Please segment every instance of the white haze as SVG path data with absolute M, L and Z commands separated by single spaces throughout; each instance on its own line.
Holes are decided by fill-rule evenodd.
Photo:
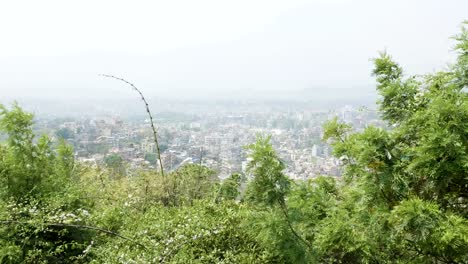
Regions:
M 461 0 L 431 1 L 424 0 L 366 1 L 325 0 L 315 1 L 276 1 L 272 0 L 250 1 L 190 1 L 95 1 L 88 0 L 76 1 L 16 1 L 0 2 L 0 101 L 24 98 L 35 99 L 88 99 L 125 98 L 135 94 L 116 81 L 99 77 L 100 72 L 123 77 L 133 82 L 150 97 L 193 99 L 248 99 L 264 97 L 274 99 L 303 98 L 324 98 L 368 97 L 374 94 L 374 82 L 370 74 L 372 67 L 371 58 L 377 56 L 378 51 L 385 49 L 411 74 L 430 72 L 447 67 L 447 62 L 453 61 L 454 53 L 450 51 L 455 43 L 449 38 L 458 32 L 461 22 L 468 17 L 468 1 Z

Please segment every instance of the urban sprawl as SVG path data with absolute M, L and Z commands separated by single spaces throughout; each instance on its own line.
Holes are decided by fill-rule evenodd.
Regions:
M 193 114 L 169 112 L 155 114 L 155 121 L 157 128 L 163 165 L 166 170 L 173 171 L 185 164 L 196 163 L 209 167 L 218 173 L 218 177 L 222 179 L 236 172 L 245 172 L 248 161 L 245 146 L 254 142 L 257 135 L 270 135 L 274 147 L 287 165 L 286 174 L 293 179 L 305 179 L 321 175 L 340 176 L 340 160 L 332 156 L 332 151 L 328 143 L 322 141 L 324 122 L 334 117 L 351 125 L 354 129 L 359 130 L 370 124 L 382 126 L 377 113 L 367 109 L 347 105 L 333 110 L 322 111 L 303 109 L 274 108 L 261 111 L 246 110 L 234 111 L 222 108 L 201 114 Z M 132 118 L 123 118 L 115 114 L 89 118 L 84 117 L 66 118 L 39 118 L 36 129 L 51 134 L 54 139 L 63 138 L 74 147 L 77 160 L 97 166 L 106 165 L 106 161 L 116 158 L 124 164 L 124 171 L 128 176 L 138 169 L 151 169 L 159 166 L 156 154 L 157 151 L 149 121 L 143 116 Z

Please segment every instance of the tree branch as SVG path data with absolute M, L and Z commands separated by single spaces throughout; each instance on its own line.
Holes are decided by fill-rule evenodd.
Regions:
M 129 241 L 145 249 L 147 249 L 144 245 L 128 237 L 122 235 L 118 233 L 112 231 L 97 227 L 84 225 L 69 224 L 59 223 L 40 223 L 47 226 L 59 227 L 72 228 L 85 229 L 97 231 L 103 233 L 121 238 L 122 239 Z M 2 220 L 1 219 L 0 224 L 32 224 L 34 223 L 18 221 L 10 220 Z
M 145 105 L 146 111 L 150 119 L 150 122 L 153 133 L 155 145 L 156 145 L 158 158 L 160 166 L 160 170 L 163 177 L 164 175 L 164 171 L 162 162 L 161 158 L 160 149 L 157 137 L 157 132 L 154 123 L 152 115 L 149 108 L 149 105 L 146 100 L 142 92 L 132 83 L 122 78 L 111 75 L 105 74 L 100 74 L 100 76 L 111 78 L 121 81 L 131 86 L 135 91 L 139 93 L 141 99 Z
M 292 225 L 291 220 L 290 222 L 287 206 L 284 200 L 280 200 L 279 203 L 281 209 L 284 215 L 289 228 L 293 235 L 306 245 L 311 251 L 312 247 L 310 243 L 298 234 Z

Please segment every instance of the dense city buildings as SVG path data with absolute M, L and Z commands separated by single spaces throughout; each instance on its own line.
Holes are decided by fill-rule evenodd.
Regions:
M 187 163 L 203 164 L 215 170 L 220 178 L 225 178 L 236 172 L 245 172 L 247 163 L 245 146 L 254 142 L 257 135 L 271 135 L 273 145 L 287 165 L 286 174 L 293 179 L 305 179 L 321 175 L 340 176 L 340 161 L 332 156 L 332 151 L 328 143 L 322 141 L 322 126 L 325 121 L 336 117 L 343 121 L 352 125 L 354 129 L 359 130 L 370 124 L 381 125 L 376 112 L 366 109 L 348 105 L 331 110 L 314 110 L 304 107 L 279 106 L 259 108 L 246 106 L 236 108 L 221 105 L 214 107 L 211 111 L 165 112 L 155 114 L 163 165 L 166 170 L 172 171 Z M 158 167 L 156 149 L 149 122 L 143 115 L 125 118 L 117 114 L 105 114 L 100 117 L 40 118 L 37 128 L 51 134 L 56 138 L 63 138 L 73 145 L 78 160 L 97 165 L 105 165 L 110 156 L 120 157 L 127 171 L 138 169 L 154 169 Z

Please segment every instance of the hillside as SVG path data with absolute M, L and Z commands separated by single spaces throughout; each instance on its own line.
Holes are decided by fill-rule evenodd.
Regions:
M 349 125 L 333 119 L 324 124 L 324 140 L 332 144 L 334 156 L 342 161 L 343 177 L 318 177 L 305 181 L 292 181 L 284 172 L 286 165 L 278 156 L 270 141 L 271 136 L 259 134 L 257 141 L 245 147 L 249 154 L 248 175 L 234 174 L 221 182 L 210 168 L 190 163 L 164 175 L 160 170 L 142 170 L 132 177 L 124 176 L 118 168 L 92 167 L 75 161 L 73 148 L 64 140 L 55 143 L 47 136 L 33 134 L 33 115 L 24 111 L 19 105 L 0 106 L 0 130 L 7 138 L 0 145 L 0 263 L 468 263 L 468 29 L 463 28 L 456 40 L 457 61 L 445 71 L 415 76 L 406 76 L 400 66 L 385 51 L 373 60 L 381 116 L 391 129 L 387 130 L 371 126 L 358 133 Z

